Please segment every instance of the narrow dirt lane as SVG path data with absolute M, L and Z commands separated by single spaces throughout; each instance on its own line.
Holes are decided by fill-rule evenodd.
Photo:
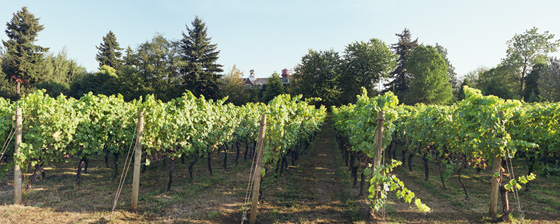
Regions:
M 258 219 L 260 223 L 348 223 L 352 219 L 349 215 L 346 202 L 349 192 L 346 179 L 348 175 L 345 170 L 341 154 L 337 150 L 334 131 L 331 126 L 331 122 L 329 119 L 316 138 L 312 143 L 306 155 L 302 156 L 294 166 L 290 166 L 283 176 L 273 181 L 274 177 L 268 177 L 269 181 L 263 194 L 263 201 L 259 211 L 261 218 Z

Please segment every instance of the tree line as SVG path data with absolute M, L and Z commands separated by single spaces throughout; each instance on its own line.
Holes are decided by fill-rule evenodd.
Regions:
M 464 79 L 459 79 L 452 64 L 447 57 L 447 49 L 439 44 L 432 45 L 420 44 L 407 28 L 397 35 L 399 42 L 389 45 L 376 38 L 365 41 L 358 41 L 348 44 L 342 53 L 331 50 L 310 50 L 295 67 L 288 85 L 283 85 L 279 73 L 272 74 L 263 88 L 246 88 L 241 71 L 234 66 L 224 74 L 223 66 L 217 62 L 220 51 L 207 35 L 207 25 L 197 16 L 183 33 L 181 40 L 170 40 L 159 34 L 134 48 L 121 48 L 114 33 L 110 30 L 97 48 L 96 59 L 99 63 L 99 71 L 88 72 L 74 60 L 68 58 L 65 50 L 57 54 L 49 53 L 47 48 L 34 44 L 38 34 L 44 27 L 35 16 L 24 7 L 7 23 L 6 33 L 9 39 L 2 42 L 4 47 L 0 52 L 0 97 L 16 99 L 37 89 L 46 89 L 49 95 L 55 96 L 61 93 L 77 98 L 89 92 L 108 95 L 121 93 L 126 101 L 152 94 L 164 102 L 181 96 L 184 91 L 189 90 L 195 95 L 211 99 L 227 97 L 229 102 L 239 105 L 249 102 L 267 102 L 281 93 L 301 94 L 306 98 L 319 97 L 325 106 L 336 106 L 355 102 L 363 86 L 371 96 L 392 90 L 404 104 L 448 104 L 464 98 L 462 87 L 466 85 L 481 89 L 484 94 L 491 94 L 507 99 L 523 99 L 530 102 L 543 101 L 560 101 L 560 59 L 547 57 L 549 53 L 556 52 L 560 43 L 547 31 L 539 33 L 537 28 L 528 29 L 522 34 L 517 34 L 509 41 L 505 58 L 494 68 L 479 68 L 465 75 Z
M 549 53 L 557 52 L 560 40 L 554 40 L 554 35 L 546 31 L 540 34 L 537 28 L 533 27 L 522 34 L 517 34 L 509 41 L 506 56 L 499 65 L 491 69 L 479 68 L 459 79 L 453 66 L 447 56 L 447 49 L 437 43 L 433 45 L 419 44 L 417 38 L 413 39 L 408 28 L 396 35 L 399 39 L 396 44 L 386 45 L 383 41 L 374 38 L 366 42 L 361 41 L 348 44 L 342 54 L 332 50 L 322 51 L 310 50 L 296 67 L 292 85 L 294 92 L 310 97 L 321 97 L 327 105 L 340 105 L 354 103 L 361 87 L 366 88 L 371 96 L 388 91 L 393 91 L 404 104 L 413 105 L 417 103 L 432 104 L 451 104 L 456 101 L 464 99 L 463 86 L 477 87 L 486 95 L 493 95 L 506 99 L 522 99 L 527 102 L 560 102 L 560 59 L 548 57 Z

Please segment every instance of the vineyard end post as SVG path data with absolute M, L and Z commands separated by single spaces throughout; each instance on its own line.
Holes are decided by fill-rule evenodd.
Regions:
M 22 204 L 22 172 L 20 167 L 16 158 L 19 156 L 20 152 L 20 145 L 22 142 L 22 109 L 20 108 L 16 108 L 16 132 L 15 136 L 14 167 L 14 204 Z
M 131 208 L 135 211 L 138 207 L 138 200 L 139 188 L 141 164 L 142 146 L 142 140 L 144 120 L 144 116 L 142 111 L 139 111 L 138 118 L 137 132 L 137 136 L 134 150 L 135 150 L 134 159 L 133 182 L 132 191 L 132 195 Z
M 381 165 L 381 159 L 383 149 L 382 146 L 383 141 L 384 123 L 384 113 L 381 109 L 378 114 L 377 124 L 376 137 L 375 153 L 374 158 L 374 165 L 375 169 L 378 169 Z
M 491 187 L 490 204 L 489 213 L 490 217 L 496 217 L 497 213 L 498 196 L 499 192 L 499 183 L 498 183 L 500 176 L 496 177 L 495 174 L 500 172 L 502 160 L 502 156 L 496 156 L 493 163 L 492 170 L 492 180 Z
M 254 179 L 252 196 L 252 200 L 250 216 L 250 224 L 256 224 L 256 217 L 258 201 L 260 187 L 262 163 L 264 151 L 264 141 L 266 129 L 266 115 L 262 114 L 258 138 L 257 158 L 257 162 L 254 175 Z

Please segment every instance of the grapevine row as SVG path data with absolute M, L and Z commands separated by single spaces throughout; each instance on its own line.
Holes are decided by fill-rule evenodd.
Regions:
M 246 143 L 245 159 L 248 151 L 253 153 L 257 135 L 260 115 L 267 114 L 268 118 L 264 163 L 270 166 L 279 161 L 286 161 L 286 156 L 291 155 L 293 160 L 301 153 L 302 145 L 308 144 L 314 133 L 318 131 L 326 115 L 325 107 L 318 109 L 309 105 L 310 100 L 301 100 L 301 96 L 280 95 L 267 105 L 260 103 L 250 103 L 240 107 L 224 103 L 226 99 L 215 101 L 196 97 L 187 91 L 182 97 L 163 103 L 150 94 L 144 99 L 126 103 L 121 96 L 109 96 L 88 94 L 79 99 L 68 98 L 62 95 L 55 98 L 49 97 L 42 91 L 38 91 L 17 102 L 11 103 L 7 100 L 0 98 L 0 138 L 7 139 L 13 127 L 14 113 L 16 107 L 20 107 L 24 110 L 23 142 L 20 146 L 21 153 L 14 156 L 14 160 L 22 167 L 31 166 L 35 168 L 33 178 L 43 172 L 41 167 L 54 163 L 69 162 L 71 157 L 81 158 L 78 168 L 78 185 L 80 173 L 84 165 L 87 173 L 88 158 L 97 155 L 105 155 L 106 166 L 109 166 L 107 157 L 112 154 L 115 156 L 115 178 L 117 174 L 118 156 L 127 152 L 134 142 L 137 115 L 141 111 L 145 117 L 143 139 L 142 143 L 144 167 L 157 160 L 171 161 L 168 189 L 171 185 L 173 164 L 178 159 L 190 158 L 190 179 L 192 180 L 192 167 L 199 159 L 208 159 L 210 175 L 212 174 L 211 161 L 213 153 L 230 150 L 237 146 L 236 162 L 239 157 L 239 142 Z M 8 154 L 13 155 L 14 146 L 12 141 Z M 227 156 L 223 161 L 226 169 Z

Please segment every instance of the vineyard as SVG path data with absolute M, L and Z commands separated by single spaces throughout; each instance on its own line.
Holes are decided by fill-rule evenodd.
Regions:
M 281 222 L 338 223 L 383 220 L 402 222 L 417 220 L 421 222 L 491 222 L 497 220 L 558 220 L 558 200 L 560 149 L 558 128 L 560 116 L 560 103 L 530 104 L 483 95 L 477 90 L 466 87 L 466 99 L 450 106 L 417 105 L 413 107 L 400 105 L 396 96 L 391 93 L 371 98 L 365 93 L 359 96 L 356 104 L 331 108 L 332 116 L 327 116 L 326 108 L 313 105 L 320 99 L 303 99 L 299 96 L 280 95 L 267 104 L 257 103 L 238 106 L 196 97 L 189 92 L 164 104 L 151 95 L 128 103 L 120 96 L 86 95 L 79 99 L 68 98 L 62 95 L 53 99 L 40 90 L 14 103 L 0 97 L 0 137 L 5 141 L 2 150 L 2 200 L 5 205 L 0 214 L 0 220 L 13 223 L 17 220 L 63 222 L 172 222 L 229 223 L 239 222 L 247 210 L 248 185 L 253 168 L 252 162 L 256 156 L 261 115 L 267 115 L 261 173 L 255 174 L 263 177 L 258 222 L 265 223 Z M 133 157 L 141 158 L 139 208 L 130 210 L 130 181 L 126 177 Z M 23 206 L 6 206 L 14 203 L 13 166 L 20 166 L 23 171 Z M 22 140 L 16 153 L 15 136 L 16 108 L 22 108 Z M 460 212 L 441 217 L 436 215 L 451 206 Z M 132 151 L 137 141 L 141 142 L 142 154 L 134 156 Z M 27 217 L 26 213 L 34 214 L 38 218 Z M 467 206 L 478 207 L 474 212 Z

